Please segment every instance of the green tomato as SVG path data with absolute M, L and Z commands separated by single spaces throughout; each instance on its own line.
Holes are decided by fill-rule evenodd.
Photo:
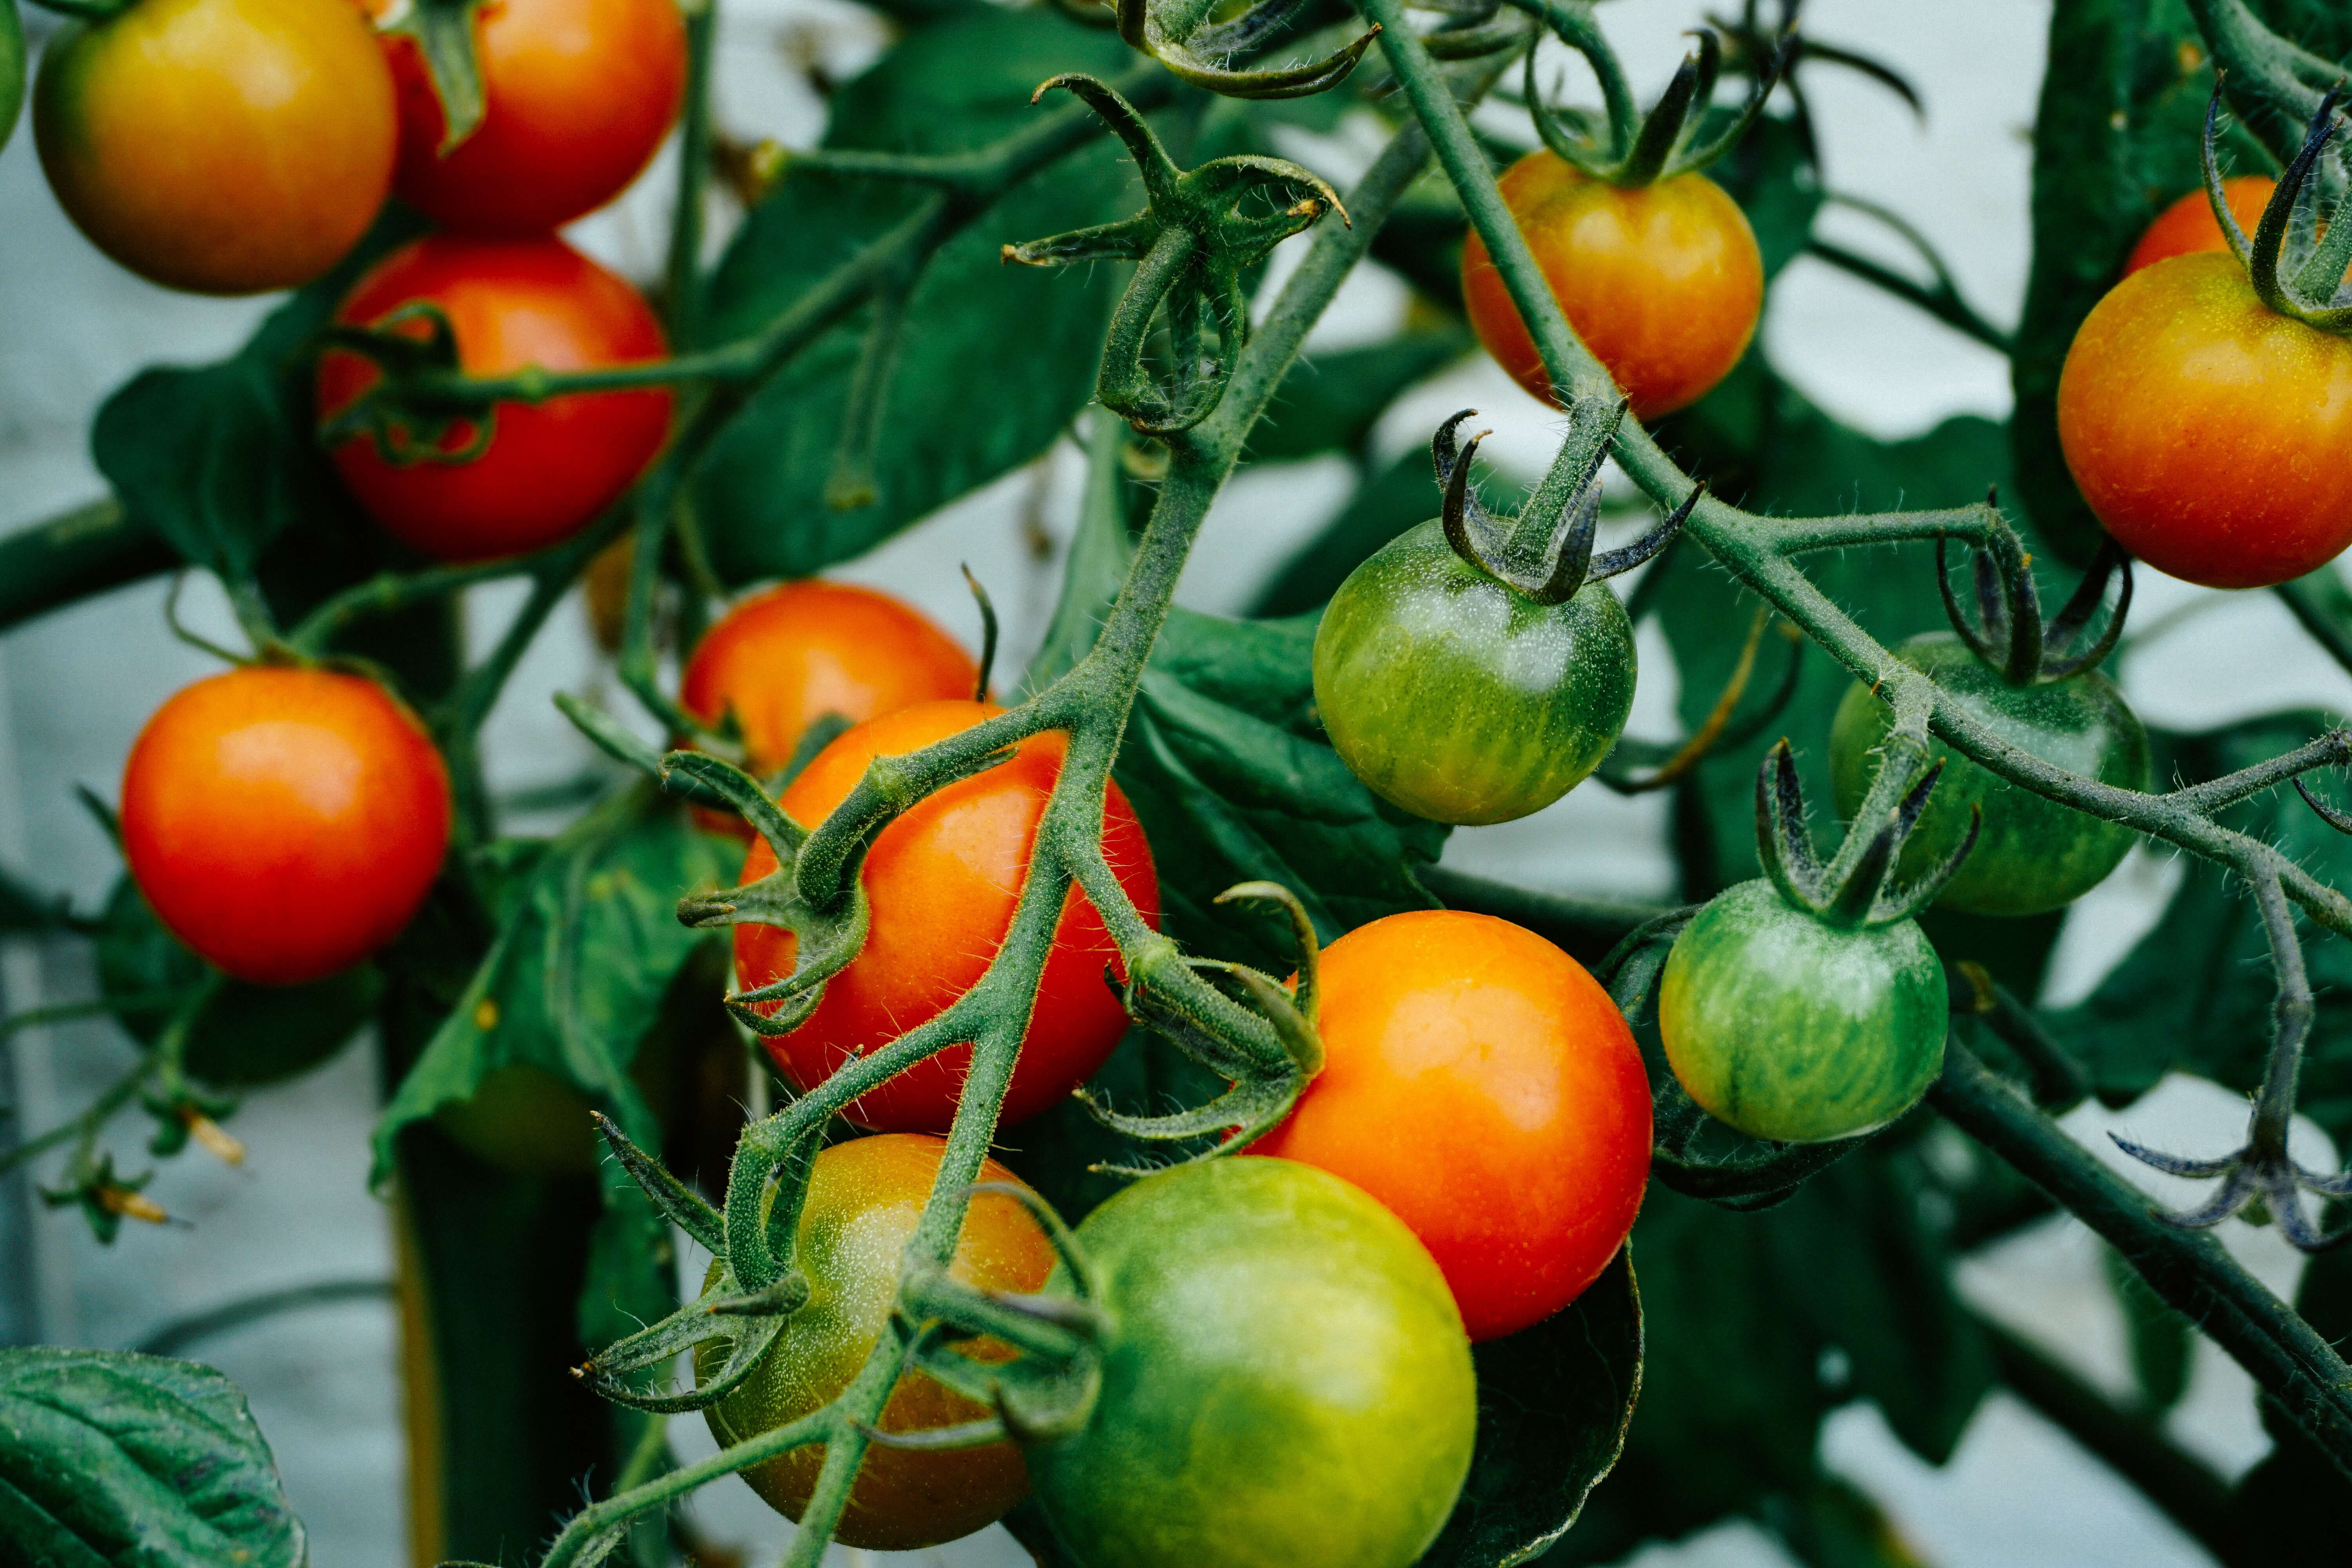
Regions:
M 22 107 L 26 81 L 24 40 L 14 0 L 0 5 L 0 149 L 5 149 L 11 137 Z
M 1464 560 L 1447 544 L 1442 522 L 1433 520 L 1406 531 L 1358 567 L 1332 598 L 1318 630 L 1312 663 L 1316 701 L 1332 743 L 1355 774 L 1382 798 L 1426 818 L 1464 826 L 1520 818 L 1557 800 L 1594 771 L 1613 745 L 1630 712 L 1637 674 L 1633 628 L 1619 600 L 1604 584 L 1589 584 L 1561 605 L 1542 605 Z
M 1321 1170 L 1273 1157 L 1243 1156 L 1178 1167 L 1138 1183 L 1095 1210 L 1076 1231 L 1115 1329 L 1105 1348 L 1099 1396 L 1083 1430 L 1026 1450 L 1036 1494 L 1060 1539 L 1086 1568 L 1405 1568 L 1425 1551 L 1449 1516 L 1471 1463 L 1476 1414 L 1474 1367 L 1462 1320 L 1435 1262 L 1403 1224 L 1360 1189 Z
M 1892 1121 L 1914 1104 L 1939 1073 L 1948 1027 L 1948 994 L 1941 963 L 1924 933 L 1909 919 L 1863 930 L 1840 929 L 1787 902 L 1769 881 L 1759 879 L 1738 885 L 1717 897 L 1685 927 L 1671 951 L 1662 976 L 1657 1016 L 1669 1063 L 1687 1094 L 1716 1118 L 1751 1136 L 1790 1142 L 1825 1142 L 1868 1132 Z
M 1930 871 L 1956 851 L 1967 833 L 1971 805 L 1983 810 L 1976 846 L 1936 904 L 1966 913 L 2021 916 L 2058 909 L 2093 889 L 2114 870 L 2136 838 L 2131 829 L 2090 816 L 2008 783 L 1937 742 L 1932 754 L 1948 759 L 1922 816 L 1905 847 L 1896 875 L 1908 879 Z M 2147 788 L 2150 754 L 2145 730 L 2110 679 L 2095 669 L 2046 684 L 2014 688 L 1948 631 L 1914 637 L 1894 650 L 1899 658 L 1928 674 L 1988 728 L 2019 748 L 2058 766 L 2127 790 Z M 1842 700 L 1831 732 L 1831 769 L 1836 809 L 1848 821 L 1859 808 L 1874 774 L 1877 752 L 1892 725 L 1892 711 L 1858 684 Z

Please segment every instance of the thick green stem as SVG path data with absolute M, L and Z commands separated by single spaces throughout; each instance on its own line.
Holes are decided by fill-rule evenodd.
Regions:
M 2186 1315 L 2232 1356 L 2339 1467 L 2352 1475 L 2352 1368 L 2287 1305 L 2234 1261 L 2209 1233 L 2183 1231 L 2155 1212 L 2146 1195 L 2105 1168 L 2063 1131 L 1955 1040 L 1948 1045 L 1943 1077 L 1928 1096 L 1935 1109 L 2051 1195 L 2115 1247 L 2160 1297 Z
M 130 517 L 119 502 L 110 497 L 0 537 L 0 631 L 95 594 L 173 569 L 183 563 L 177 552 L 152 530 Z
M 699 336 L 702 293 L 701 252 L 704 229 L 704 200 L 711 162 L 712 124 L 711 76 L 719 0 L 689 0 L 684 9 L 687 48 L 687 73 L 679 148 L 678 179 L 666 271 L 665 296 L 672 346 L 691 349 Z

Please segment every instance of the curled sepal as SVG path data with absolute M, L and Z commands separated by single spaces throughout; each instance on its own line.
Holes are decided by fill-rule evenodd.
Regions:
M 601 709 L 567 692 L 557 692 L 552 702 L 585 738 L 611 757 L 654 778 L 669 794 L 696 805 L 723 809 L 730 805 L 727 796 L 685 774 L 666 773 L 663 754 Z
M 987 1291 L 955 1279 L 934 1264 L 910 1258 L 901 1269 L 898 1312 L 902 1323 L 915 1326 L 908 1359 L 947 1387 L 994 1410 L 994 1419 L 941 1430 L 928 1436 L 880 1435 L 888 1446 L 963 1447 L 988 1440 L 983 1432 L 1030 1443 L 1076 1433 L 1089 1418 L 1100 1391 L 1102 1348 L 1113 1330 L 1109 1314 L 1086 1293 L 1092 1272 L 1074 1239 L 1056 1215 L 1048 1230 L 1065 1260 L 1065 1279 L 1076 1294 Z M 981 1337 L 1014 1352 L 1010 1360 L 981 1360 L 961 1348 Z M 1024 1206 L 1051 1214 L 1042 1199 L 1022 1189 Z
M 2229 247 L 2245 268 L 2253 289 L 2268 309 L 2328 332 L 2352 331 L 2352 303 L 2338 303 L 2347 265 L 2352 265 L 2352 188 L 2347 190 L 2326 226 L 2295 224 L 2296 206 L 2336 129 L 2336 109 L 2346 90 L 2341 80 L 2322 94 L 2300 147 L 2281 175 L 2253 235 L 2248 237 L 2226 202 L 2218 154 L 2218 132 L 2223 84 L 2218 76 L 2204 125 L 2200 154 L 2207 195 Z
M 1298 953 L 1295 990 L 1283 995 L 1282 1003 L 1311 1029 L 1317 1016 L 1319 996 L 1319 941 L 1311 919 L 1298 896 L 1283 884 L 1259 879 L 1235 885 L 1218 894 L 1213 901 L 1218 905 L 1244 900 L 1275 903 L 1283 909 L 1288 918 Z M 1317 1066 L 1308 1070 L 1319 1070 L 1319 1045 Z
M 1984 663 L 2013 686 L 2056 682 L 2098 666 L 2116 646 L 2124 629 L 2134 593 L 2129 554 L 2112 540 L 2106 541 L 2063 607 L 2045 625 L 2029 559 L 2021 551 L 1972 552 L 1972 610 L 1952 588 L 1947 539 L 1937 538 L 1936 575 L 1948 616 L 1957 635 Z M 2119 572 L 2122 581 L 2114 609 L 2095 634 L 2090 626 L 2105 601 L 2106 587 Z
M 721 1215 L 689 1186 L 674 1176 L 655 1158 L 637 1147 L 612 1119 L 600 1110 L 592 1110 L 592 1118 L 618 1162 L 656 1208 L 702 1247 L 717 1256 L 725 1250 L 724 1226 Z
M 1897 888 L 1891 879 L 1907 838 L 1916 827 L 1944 765 L 1941 759 L 1927 763 L 1923 747 L 1892 738 L 1871 799 L 1885 801 L 1888 788 L 1900 792 L 1880 815 L 1865 804 L 1837 858 L 1825 867 L 1819 863 L 1805 820 L 1805 806 L 1788 741 L 1777 742 L 1759 767 L 1756 803 L 1759 859 L 1784 900 L 1832 924 L 1850 928 L 1880 926 L 1913 917 L 1940 892 L 1975 845 L 1980 814 L 1972 810 L 1970 828 L 1949 859 L 1916 882 Z
M 1047 79 L 1037 94 L 1060 87 L 1080 97 L 1119 137 L 1139 166 L 1149 205 L 1133 218 L 1003 248 L 1003 260 L 1034 266 L 1110 259 L 1139 263 L 1115 311 L 1097 382 L 1097 399 L 1144 434 L 1165 437 L 1191 428 L 1213 412 L 1249 331 L 1242 273 L 1264 259 L 1277 244 L 1311 226 L 1328 210 L 1347 216 L 1335 190 L 1310 172 L 1288 161 L 1249 153 L 1218 159 L 1188 172 L 1178 169 L 1140 114 L 1111 88 L 1088 75 L 1070 73 Z M 1156 323 L 1164 324 L 1169 374 L 1158 377 L 1145 363 Z
M 1727 153 L 1750 129 L 1795 56 L 1793 35 L 1782 34 L 1759 61 L 1751 61 L 1755 85 L 1744 105 L 1715 136 L 1699 140 L 1724 64 L 1721 41 L 1713 30 L 1696 29 L 1696 42 L 1648 113 L 1629 127 L 1630 104 L 1615 104 L 1605 120 L 1560 114 L 1546 106 L 1536 88 L 1533 50 L 1528 56 L 1526 98 L 1539 137 L 1553 153 L 1588 174 L 1626 188 L 1640 187 L 1705 167 Z M 1610 131 L 1608 145 L 1596 141 L 1589 129 L 1605 123 Z M 1583 48 L 1587 40 L 1570 37 L 1572 45 Z
M 2352 837 L 2352 815 L 2320 799 L 2313 794 L 2302 777 L 2293 780 L 2294 786 L 2310 809 L 2330 826 L 2340 833 Z
M 1612 403 L 1581 399 L 1570 409 L 1570 432 L 1539 488 L 1517 516 L 1498 516 L 1486 508 L 1469 484 L 1471 463 L 1484 432 L 1457 446 L 1455 431 L 1475 410 L 1464 409 L 1443 423 L 1433 437 L 1432 455 L 1442 493 L 1441 521 L 1449 544 L 1462 559 L 1539 605 L 1563 604 L 1588 584 L 1622 574 L 1651 560 L 1672 542 L 1704 494 L 1702 483 L 1654 529 L 1631 545 L 1594 556 L 1601 495 L 1600 473 L 1628 406 L 1622 397 Z
M 366 437 L 382 460 L 401 468 L 422 463 L 460 465 L 475 461 L 488 449 L 495 434 L 496 408 L 477 396 L 446 391 L 462 375 L 454 326 L 437 303 L 412 300 L 369 326 L 336 325 L 320 333 L 321 345 L 360 354 L 376 365 L 380 379 L 318 427 L 319 443 L 331 451 L 357 437 Z M 397 329 L 418 322 L 425 328 L 423 337 Z
M 443 127 L 436 156 L 446 158 L 474 133 L 485 114 L 486 100 L 476 49 L 476 23 L 485 0 L 396 0 L 375 21 L 376 31 L 388 35 L 404 35 L 414 41 L 442 112 Z
M 1307 0 L 1258 0 L 1222 21 L 1211 19 L 1221 7 L 1197 0 L 1117 0 L 1117 25 L 1125 42 L 1153 58 L 1187 83 L 1226 96 L 1252 100 L 1288 99 L 1318 93 L 1338 84 L 1349 75 L 1381 30 L 1376 26 L 1328 57 L 1286 67 L 1236 70 L 1224 64 L 1266 47 L 1303 7 Z
M 703 1409 L 727 1396 L 744 1382 L 773 1344 L 787 1320 L 789 1310 L 770 1310 L 757 1315 L 728 1312 L 723 1304 L 742 1297 L 730 1271 L 723 1268 L 700 1297 L 659 1321 L 604 1348 L 573 1373 L 602 1397 L 635 1409 L 668 1415 Z M 641 1387 L 637 1375 L 652 1369 L 667 1369 L 678 1354 L 722 1339 L 730 1343 L 724 1362 L 693 1388 L 670 1391 Z M 799 1284 L 799 1300 L 805 1301 L 807 1284 L 793 1274 L 785 1278 Z

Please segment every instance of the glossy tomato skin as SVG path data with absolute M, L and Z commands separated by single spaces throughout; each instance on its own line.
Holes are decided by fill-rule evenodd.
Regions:
M 2058 429 L 2067 464 L 2090 507 L 2110 534 L 2144 562 L 2173 576 L 2215 588 L 2264 587 L 2315 571 L 2352 540 L 2352 342 L 2268 310 L 2231 255 L 2196 254 L 2159 262 L 2124 279 L 2091 311 L 2070 348 L 2058 389 Z
M 1940 960 L 1916 923 L 1907 920 L 1864 930 L 1839 930 L 1789 904 L 1768 880 L 1738 884 L 1707 904 L 1677 938 L 1662 975 L 1658 1019 L 1669 1062 L 1686 1093 L 1716 1118 L 1751 1136 L 1793 1142 L 1832 1141 L 1870 1131 L 1894 1120 L 1918 1100 L 1940 1070 L 1948 1024 L 1948 994 Z
M 665 387 L 568 395 L 534 405 L 500 403 L 488 447 L 473 461 L 392 464 L 362 436 L 345 441 L 331 453 L 340 474 L 362 504 L 388 531 L 427 556 L 455 562 L 493 559 L 543 548 L 574 534 L 633 482 L 661 447 L 667 432 L 672 398 Z M 444 310 L 455 331 L 462 369 L 473 374 L 499 374 L 533 365 L 551 372 L 585 370 L 661 359 L 667 351 L 660 325 L 629 284 L 551 236 L 511 241 L 434 234 L 394 253 L 362 279 L 338 311 L 338 321 L 369 326 L 412 302 L 429 302 Z M 320 357 L 317 402 L 322 418 L 338 412 L 380 378 L 375 366 L 355 353 L 330 349 Z M 475 432 L 467 425 L 449 433 L 444 449 L 465 451 Z M 425 336 L 425 321 L 402 328 Z
M 381 36 L 399 93 L 398 195 L 446 227 L 467 233 L 520 237 L 542 233 L 604 205 L 627 186 L 648 163 L 677 116 L 687 71 L 683 23 L 675 0 L 492 0 L 478 12 L 475 46 L 484 89 L 484 117 L 467 139 L 442 156 L 446 121 L 415 37 L 394 33 Z M 393 8 L 391 0 L 369 0 L 378 16 Z
M 1630 399 L 1633 416 L 1647 421 L 1690 405 L 1721 381 L 1745 353 L 1760 314 L 1764 284 L 1761 258 L 1752 230 L 1736 202 L 1702 174 L 1684 174 L 1644 187 L 1625 190 L 1585 175 L 1546 149 L 1514 163 L 1498 182 L 1501 193 L 1570 324 Z M 1471 323 L 1491 355 L 1531 395 L 1549 404 L 1553 395 L 1540 358 L 1479 235 L 1473 229 L 1464 247 L 1461 281 Z
M 2228 252 L 2228 241 L 2213 215 L 2208 195 L 2201 189 L 2186 194 L 2168 205 L 2148 226 L 2126 262 L 2126 276 L 2172 257 L 2204 252 Z M 2229 208 L 2249 237 L 2254 233 L 2276 184 L 2269 176 L 2247 175 L 2225 179 L 2222 189 Z
M 887 1327 L 896 1302 L 898 1268 L 945 1152 L 943 1141 L 919 1134 L 884 1134 L 833 1145 L 817 1155 L 795 1244 L 794 1261 L 812 1290 L 745 1384 L 704 1412 L 714 1439 L 723 1447 L 806 1415 L 829 1403 L 848 1386 Z M 873 1447 L 864 1460 L 835 1539 L 865 1550 L 906 1551 L 949 1542 L 993 1523 L 1028 1494 L 1028 1477 L 1020 1451 L 1007 1442 L 970 1449 L 929 1452 Z M 1045 1287 L 1055 1263 L 1053 1248 L 1035 1221 L 1013 1198 L 983 1193 L 972 1198 L 950 1267 L 950 1278 L 977 1289 L 1027 1293 Z M 908 1373 L 892 1392 L 878 1424 L 887 1432 L 922 1430 L 985 1419 L 990 1412 L 920 1373 Z M 797 1521 L 814 1489 L 825 1448 L 810 1445 L 741 1472 L 746 1482 L 776 1511 Z M 714 1340 L 696 1349 L 698 1380 L 707 1380 L 726 1361 L 729 1342 Z M 992 1159 L 983 1163 L 980 1181 L 1021 1184 L 1012 1173 Z M 720 1266 L 713 1260 L 704 1288 L 716 1279 Z
M 34 96 L 34 130 L 44 170 L 61 205 L 89 240 L 123 267 L 164 286 L 209 294 L 244 294 L 302 284 L 328 270 L 367 232 L 389 189 L 397 132 L 391 79 L 364 18 L 345 0 L 142 0 L 110 21 L 68 23 L 46 47 Z
M 1033 841 L 1066 748 L 1066 737 L 1052 731 L 1021 742 L 1011 761 L 933 794 L 877 834 L 861 873 L 871 908 L 869 938 L 858 957 L 828 982 L 817 1010 L 792 1034 L 762 1042 L 782 1072 L 805 1092 L 848 1060 L 884 1046 L 943 1010 L 981 979 L 1011 926 Z M 1009 1126 L 1049 1108 L 1097 1070 L 1128 1026 L 1124 1007 L 1104 979 L 1105 965 L 1119 968 L 1117 948 L 1092 905 L 1073 887 L 1066 896 L 1000 1121 Z M 920 703 L 853 727 L 821 752 L 780 797 L 786 814 L 812 828 L 851 792 L 873 757 L 909 753 L 1002 711 L 992 704 L 963 700 Z M 961 1045 L 928 1059 L 852 1103 L 844 1114 L 856 1124 L 884 1131 L 946 1131 L 970 1064 L 970 1048 Z M 1110 867 L 1147 921 L 1158 925 L 1158 886 L 1147 841 L 1129 803 L 1114 783 L 1108 793 L 1103 845 Z M 796 943 L 789 931 L 748 923 L 733 928 L 738 981 L 747 990 L 790 973 Z M 774 870 L 774 857 L 763 841 L 753 844 L 741 875 L 746 883 Z
M 1628 1235 L 1643 1195 L 1652 1150 L 1652 1102 L 1646 1072 L 1631 1031 L 1607 993 L 1577 962 L 1543 939 L 1503 920 L 1458 910 L 1420 910 L 1388 916 L 1349 932 L 1323 951 L 1318 1027 L 1328 1059 L 1290 1115 L 1251 1150 L 1328 1169 L 1370 1194 L 1410 1226 L 1444 1271 L 1472 1340 L 1492 1339 L 1534 1324 L 1570 1303 L 1601 1272 Z
M 1104 1355 L 1100 1394 L 1084 1429 L 1027 1451 L 1035 1490 L 1057 1536 L 1084 1568 L 1200 1568 L 1206 1564 L 1300 1568 L 1402 1568 L 1418 1559 L 1445 1522 L 1468 1469 L 1475 1427 L 1475 1386 L 1469 1347 L 1443 1277 L 1405 1226 L 1363 1192 L 1328 1173 L 1294 1162 L 1247 1155 L 1179 1167 L 1143 1180 L 1096 1208 L 1076 1233 L 1117 1329 Z
M 1976 846 L 1936 901 L 1938 906 L 1974 914 L 2022 916 L 2061 908 L 2101 883 L 2125 857 L 2136 837 L 2127 827 L 2092 818 L 2005 781 L 1937 742 L 1931 753 L 1946 764 L 1897 865 L 1898 879 L 1919 878 L 1943 863 L 1966 838 L 1972 805 L 1983 813 Z M 2121 789 L 2146 789 L 2151 763 L 2146 731 L 2112 680 L 2095 669 L 2054 682 L 2013 688 L 1949 632 L 1912 637 L 1895 650 L 1898 658 L 1931 675 L 1942 689 L 2000 737 L 2039 758 Z M 1831 767 L 1836 809 L 1851 822 L 1875 775 L 1876 752 L 1891 729 L 1892 711 L 1858 683 L 1842 699 L 1832 730 Z
M 857 723 L 920 701 L 972 698 L 979 683 L 977 663 L 934 621 L 906 601 L 858 585 L 812 579 L 782 584 L 749 597 L 730 609 L 698 644 L 684 671 L 679 700 L 688 714 L 714 727 L 729 711 L 735 715 L 753 773 L 766 778 L 788 763 L 810 723 L 830 712 Z
M 1604 584 L 1589 584 L 1562 605 L 1543 606 L 1462 559 L 1445 541 L 1442 521 L 1433 520 L 1405 532 L 1360 565 L 1335 595 L 1317 631 L 1313 665 L 1317 707 L 1333 745 L 1359 778 L 1381 797 L 1420 816 L 1452 824 L 1486 824 L 1517 819 L 1554 802 L 1591 773 L 1612 747 L 1630 712 L 1638 668 L 1632 626 L 1618 599 Z
M 451 806 L 446 766 L 415 715 L 377 684 L 357 677 L 318 669 L 252 667 L 211 677 L 176 693 L 150 720 L 132 747 L 123 777 L 120 822 L 128 867 L 159 919 L 189 947 L 236 979 L 285 986 L 316 980 L 347 968 L 389 942 L 407 922 L 437 877 L 448 839 Z

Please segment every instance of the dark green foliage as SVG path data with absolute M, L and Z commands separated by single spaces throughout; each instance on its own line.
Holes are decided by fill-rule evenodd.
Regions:
M 240 1391 L 217 1371 L 190 1363 L 121 1352 L 37 1348 L 0 1350 L 0 1540 L 9 1562 L 58 1568 L 214 1568 L 231 1562 L 250 1568 L 304 1568 L 308 1558 L 304 1529 L 287 1504 L 272 1457 Z
M 1045 450 L 1089 397 L 1118 269 L 1035 270 L 1002 264 L 1002 245 L 1114 218 L 1134 204 L 1132 174 L 1114 145 L 1094 142 L 986 212 L 932 258 L 913 294 L 871 467 L 877 499 L 847 511 L 826 500 L 868 310 L 826 335 L 758 393 L 702 463 L 693 496 L 717 571 L 729 584 L 807 573 L 854 554 Z M 1048 7 L 1017 11 L 983 6 L 916 33 L 835 97 L 825 147 L 945 153 L 982 147 L 1062 106 L 1029 104 L 1037 83 L 1055 71 L 1086 70 L 1110 77 L 1134 58 L 1114 33 L 1086 28 Z M 723 342 L 758 330 L 864 245 L 900 222 L 927 197 L 918 184 L 789 169 L 735 237 L 711 285 L 706 337 Z

